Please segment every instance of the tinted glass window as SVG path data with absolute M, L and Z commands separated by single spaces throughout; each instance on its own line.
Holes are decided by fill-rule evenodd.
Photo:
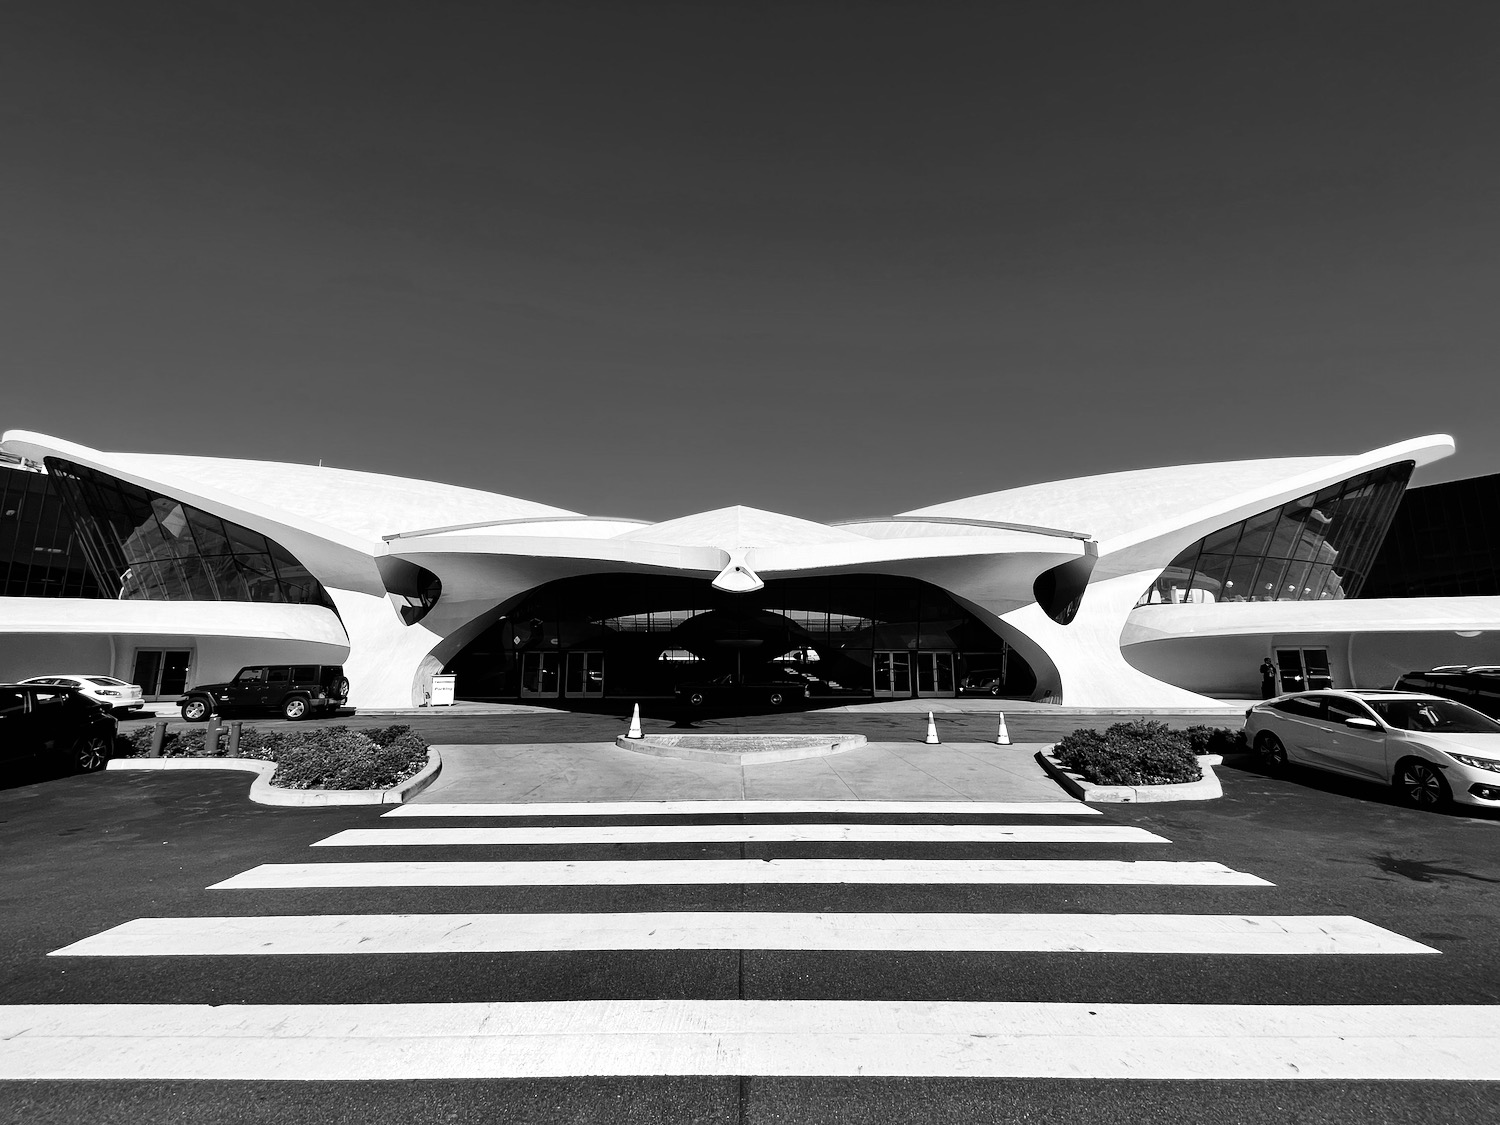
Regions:
M 235 678 L 235 682 L 240 683 L 251 683 L 264 681 L 266 670 L 260 667 L 242 669 Z
M 1331 722 L 1342 723 L 1351 718 L 1357 718 L 1374 720 L 1374 715 L 1360 703 L 1335 697 L 1329 697 L 1327 705 L 1327 717 Z
M 317 666 L 294 666 L 291 671 L 291 677 L 294 682 L 303 683 L 311 682 L 317 680 Z
M 1323 714 L 1323 697 L 1315 696 L 1300 696 L 1290 698 L 1273 705 L 1273 709 L 1289 715 L 1301 718 L 1321 718 Z
M 24 696 L 22 692 L 14 690 L 0 690 L 0 716 L 24 713 L 25 708 Z
M 272 683 L 284 683 L 289 681 L 289 666 L 274 666 L 268 669 L 267 678 L 267 682 Z
M 1398 729 L 1416 732 L 1479 733 L 1500 733 L 1499 723 L 1460 703 L 1445 699 L 1373 700 L 1369 704 L 1389 725 Z

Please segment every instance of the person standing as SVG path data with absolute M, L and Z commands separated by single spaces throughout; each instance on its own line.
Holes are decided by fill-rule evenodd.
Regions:
M 1276 693 L 1276 683 L 1277 677 L 1276 668 L 1268 656 L 1262 662 L 1260 666 L 1261 684 L 1261 698 L 1266 699 L 1272 698 Z

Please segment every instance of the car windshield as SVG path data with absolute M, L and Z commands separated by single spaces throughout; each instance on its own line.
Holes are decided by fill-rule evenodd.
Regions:
M 1366 699 L 1367 704 L 1391 727 L 1408 731 L 1447 733 L 1479 733 L 1500 734 L 1500 724 L 1484 715 L 1462 704 L 1442 699 Z

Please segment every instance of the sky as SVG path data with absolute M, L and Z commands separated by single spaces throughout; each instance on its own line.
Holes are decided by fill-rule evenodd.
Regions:
M 592 514 L 658 519 L 739 503 L 819 520 L 878 515 L 1029 483 L 1170 463 L 1353 453 L 1428 433 L 1452 433 L 1459 453 L 1419 473 L 1417 484 L 1500 472 L 1500 6 L 1492 3 L 1116 3 L 538 2 L 47 2 L 5 6 L 0 22 L 0 423 L 104 448 L 328 464 L 476 487 Z

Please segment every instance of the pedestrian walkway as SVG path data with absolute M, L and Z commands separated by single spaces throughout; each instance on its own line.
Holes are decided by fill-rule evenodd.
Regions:
M 207 888 L 220 914 L 131 919 L 55 951 L 51 956 L 151 965 L 178 957 L 227 959 L 216 1004 L 59 1004 L 0 1007 L 0 1079 L 305 1081 L 660 1076 L 1015 1077 L 1089 1079 L 1500 1079 L 1500 1005 L 1322 1005 L 1311 995 L 1301 1004 L 1013 1003 L 952 999 L 870 1000 L 694 997 L 438 1003 L 236 1004 L 234 958 L 401 957 L 404 972 L 422 973 L 424 956 L 448 958 L 434 972 L 457 972 L 453 958 L 612 955 L 686 956 L 706 950 L 836 954 L 1053 955 L 1076 959 L 1085 979 L 1099 954 L 1215 958 L 1399 958 L 1438 956 L 1435 949 L 1352 915 L 1271 915 L 1255 909 L 1272 883 L 1214 861 L 1172 859 L 1170 839 L 1106 821 L 1076 802 L 843 799 L 554 802 L 583 751 L 570 747 L 540 775 L 537 802 L 407 804 L 385 815 L 377 827 L 342 831 L 312 842 L 313 861 L 264 863 Z M 773 908 L 616 911 L 604 902 L 620 888 L 765 884 L 967 886 L 972 910 L 788 910 Z M 1142 884 L 1180 888 L 1181 911 L 1080 911 L 1068 901 L 1069 888 L 1086 885 L 1127 895 Z M 663 857 L 657 849 L 695 843 L 837 849 L 836 854 L 743 859 Z M 1056 888 L 1054 910 L 996 910 L 991 884 Z M 354 913 L 338 910 L 366 888 L 406 887 L 405 909 Z M 575 910 L 526 910 L 534 887 L 569 888 Z M 982 752 L 952 747 L 945 768 L 923 772 L 943 789 Z M 1202 910 L 1199 894 L 1240 895 L 1247 913 Z M 265 902 L 317 902 L 327 913 L 272 914 Z M 478 888 L 483 909 L 451 910 L 458 888 Z M 504 858 L 418 858 L 496 848 Z M 411 909 L 424 891 L 450 910 Z M 315 888 L 317 899 L 261 898 Z M 1043 859 L 1022 851 L 1043 842 L 1058 853 Z M 955 989 L 972 996 L 963 972 L 955 972 Z M 893 854 L 891 843 L 929 854 Z M 585 849 L 560 860 L 558 847 Z
M 415 805 L 483 803 L 572 803 L 601 801 L 776 800 L 984 802 L 1056 802 L 1067 798 L 1034 760 L 1043 744 L 1001 746 L 978 743 L 924 744 L 875 742 L 838 755 L 789 761 L 736 765 L 639 755 L 610 743 L 583 743 L 437 746 L 444 765 L 436 781 L 409 803 Z

